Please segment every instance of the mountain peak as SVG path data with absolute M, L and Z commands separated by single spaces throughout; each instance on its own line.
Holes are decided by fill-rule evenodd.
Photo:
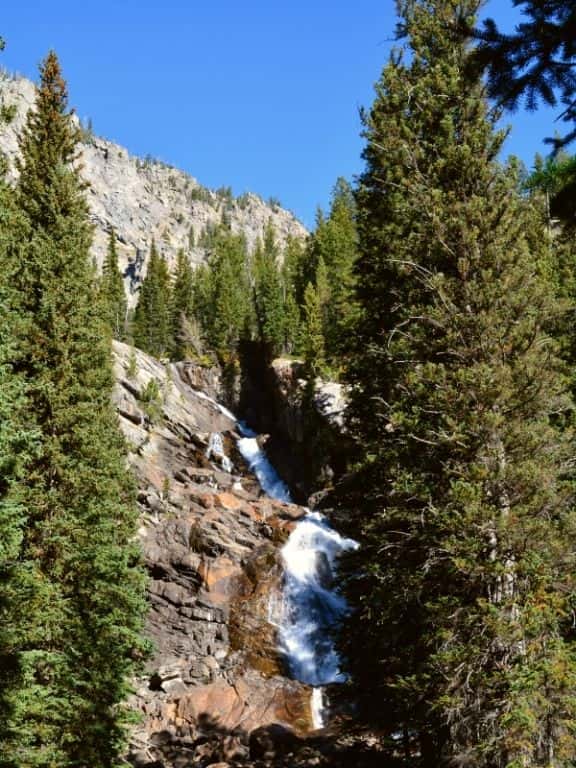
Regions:
M 273 201 L 266 202 L 253 192 L 234 197 L 230 188 L 209 190 L 187 173 L 149 156 L 142 158 L 130 154 L 127 149 L 85 129 L 82 150 L 82 175 L 89 184 L 87 194 L 95 230 L 92 250 L 97 266 L 101 266 L 106 250 L 109 230 L 114 227 L 118 241 L 119 265 L 125 277 L 125 284 L 130 304 L 135 304 L 139 286 L 146 269 L 150 246 L 154 239 L 172 269 L 179 249 L 184 249 L 193 264 L 199 264 L 206 260 L 207 249 L 199 244 L 203 235 L 213 229 L 225 218 L 232 230 L 245 236 L 249 250 L 253 250 L 259 238 L 263 238 L 265 228 L 270 220 L 282 246 L 288 237 L 305 238 L 307 231 L 294 215 Z M 4 106 L 15 113 L 8 124 L 0 126 L 0 148 L 10 160 L 10 175 L 15 178 L 14 159 L 18 152 L 17 137 L 35 100 L 35 87 L 32 81 L 3 72 L 1 90 Z

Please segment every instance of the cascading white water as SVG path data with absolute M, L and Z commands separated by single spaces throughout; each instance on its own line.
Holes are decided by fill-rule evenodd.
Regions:
M 240 452 L 256 476 L 261 487 L 267 495 L 273 498 L 290 504 L 292 500 L 289 490 L 267 458 L 265 454 L 259 446 L 255 434 L 244 425 L 240 423 L 238 425 L 241 431 L 244 436 L 238 442 L 238 447 Z
M 270 604 L 270 620 L 277 628 L 281 651 L 285 654 L 292 677 L 313 686 L 311 707 L 314 727 L 320 728 L 324 726 L 322 685 L 343 681 L 330 630 L 346 611 L 346 601 L 334 590 L 334 575 L 337 558 L 343 552 L 358 546 L 353 540 L 343 538 L 331 527 L 323 515 L 317 512 L 308 512 L 297 524 L 282 550 L 285 571 L 284 588 L 280 599 Z M 285 502 L 292 502 L 289 491 L 259 446 L 254 433 L 239 423 L 244 437 L 237 442 L 240 451 L 257 477 L 262 488 L 268 495 Z
M 335 567 L 339 555 L 358 545 L 352 540 L 341 537 L 328 523 L 323 515 L 317 512 L 308 512 L 295 528 L 282 550 L 285 569 L 285 582 L 279 613 L 273 617 L 277 625 L 281 646 L 287 658 L 291 674 L 296 679 L 314 686 L 312 709 L 316 728 L 324 726 L 323 713 L 322 686 L 330 683 L 343 682 L 344 678 L 340 670 L 339 659 L 334 646 L 331 630 L 346 611 L 346 604 L 343 598 L 334 588 Z
M 217 432 L 210 434 L 208 447 L 205 455 L 209 460 L 212 456 L 215 460 L 220 461 L 222 467 L 225 472 L 231 473 L 234 467 L 232 461 L 225 455 L 223 436 Z

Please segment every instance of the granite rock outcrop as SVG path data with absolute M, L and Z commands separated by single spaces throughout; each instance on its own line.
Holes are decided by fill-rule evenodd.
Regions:
M 133 732 L 129 758 L 134 766 L 173 766 L 171 755 L 191 754 L 200 766 L 216 756 L 248 756 L 250 733 L 274 725 L 299 738 L 311 732 L 310 688 L 287 678 L 276 648 L 275 628 L 267 620 L 271 592 L 280 590 L 282 574 L 278 550 L 305 509 L 264 497 L 236 448 L 236 423 L 232 414 L 205 393 L 189 386 L 196 378 L 180 364 L 165 365 L 127 345 L 114 342 L 116 385 L 114 398 L 129 451 L 129 463 L 137 479 L 141 521 L 138 533 L 149 578 L 149 609 L 146 632 L 155 647 L 143 674 L 137 681 L 130 705 L 141 713 L 141 721 Z M 222 437 L 224 453 L 208 455 L 214 433 Z
M 142 278 L 146 273 L 150 247 L 154 239 L 172 269 L 179 249 L 183 249 L 193 264 L 203 263 L 208 252 L 202 245 L 202 236 L 226 218 L 232 230 L 245 236 L 249 250 L 253 250 L 269 221 L 273 225 L 280 245 L 284 244 L 288 237 L 304 238 L 308 233 L 294 215 L 277 204 L 264 202 L 257 194 L 247 193 L 234 197 L 226 187 L 218 191 L 209 190 L 188 174 L 149 156 L 143 159 L 133 156 L 123 147 L 85 129 L 80 160 L 83 176 L 89 184 L 87 193 L 94 230 L 93 254 L 97 265 L 101 266 L 107 247 L 108 234 L 113 227 L 117 235 L 119 264 L 124 276 L 129 305 L 134 306 Z M 0 71 L 3 104 L 15 114 L 8 124 L 0 123 L 0 150 L 8 157 L 11 178 L 16 176 L 14 160 L 18 153 L 18 135 L 35 100 L 35 89 L 32 81 Z

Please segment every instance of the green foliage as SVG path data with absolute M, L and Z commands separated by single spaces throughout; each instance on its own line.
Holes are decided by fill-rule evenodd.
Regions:
M 7 124 L 12 123 L 16 117 L 18 109 L 16 104 L 12 104 L 8 105 L 1 101 L 0 108 L 0 122 Z
M 153 423 L 158 423 L 161 418 L 164 399 L 157 380 L 155 379 L 150 379 L 142 391 L 140 397 L 145 412 L 149 419 Z
M 114 338 L 120 341 L 126 341 L 127 309 L 127 303 L 122 276 L 118 266 L 118 258 L 116 244 L 116 236 L 113 228 L 110 232 L 107 252 L 103 266 L 102 274 L 99 284 L 99 295 L 105 320 Z
M 326 365 L 325 356 L 325 345 L 322 316 L 322 299 L 317 289 L 310 282 L 306 288 L 304 298 L 304 322 L 302 348 L 304 356 L 306 377 L 313 384 L 314 380 L 325 372 Z
M 288 237 L 284 251 L 281 273 L 285 306 L 284 305 L 285 318 L 284 322 L 285 338 L 284 348 L 287 353 L 292 354 L 299 351 L 302 332 L 302 309 L 305 287 L 302 283 L 305 270 L 303 264 L 306 257 L 304 242 L 300 239 Z
M 91 144 L 93 141 L 95 136 L 92 118 L 88 117 L 86 121 L 81 122 L 80 129 L 80 139 L 83 143 L 87 144 Z
M 251 198 L 250 193 L 243 193 L 236 198 L 236 204 L 240 210 L 246 210 L 250 206 Z
M 264 241 L 258 243 L 254 254 L 249 254 L 243 237 L 233 234 L 224 220 L 219 227 L 208 225 L 200 237 L 200 243 L 208 252 L 207 263 L 188 273 L 188 266 L 184 278 L 176 278 L 174 290 L 181 284 L 180 315 L 180 330 L 174 326 L 176 355 L 189 354 L 198 360 L 209 361 L 208 349 L 224 363 L 235 361 L 241 340 L 258 341 L 262 344 L 264 355 L 271 356 L 299 351 L 302 337 L 302 306 L 304 289 L 300 287 L 307 255 L 301 241 L 294 238 L 288 238 L 284 254 L 279 251 L 273 226 L 270 222 L 265 230 Z
M 0 377 L 2 384 L 0 391 L 0 724 L 0 764 L 4 765 L 9 756 L 5 723 L 13 722 L 18 693 L 23 687 L 23 670 L 15 651 L 20 640 L 20 629 L 16 619 L 19 601 L 25 593 L 27 575 L 21 564 L 20 557 L 29 513 L 24 503 L 23 485 L 29 463 L 36 450 L 37 435 L 28 413 L 30 405 L 26 397 L 26 383 L 24 377 L 14 369 L 13 361 L 16 355 L 16 335 L 20 320 L 16 310 L 15 281 L 17 276 L 24 223 L 15 205 L 14 194 L 7 186 L 4 179 L 0 177 Z
M 213 248 L 208 259 L 209 278 L 204 271 L 197 276 L 200 282 L 197 290 L 198 304 L 202 303 L 201 320 L 208 343 L 222 361 L 226 362 L 235 356 L 238 344 L 250 322 L 251 304 L 246 245 L 244 238 L 240 235 L 234 235 L 224 227 L 215 232 Z
M 198 245 L 206 249 L 210 249 L 213 248 L 217 240 L 219 229 L 218 225 L 212 224 L 214 222 L 208 221 L 198 240 Z
M 169 353 L 172 342 L 171 286 L 167 264 L 158 251 L 154 241 L 151 247 L 147 273 L 141 285 L 139 299 L 134 315 L 132 333 L 136 346 L 159 359 Z
M 180 251 L 177 258 L 177 265 L 173 280 L 172 293 L 172 326 L 171 330 L 172 340 L 172 358 L 177 359 L 182 359 L 186 356 L 188 345 L 187 332 L 187 323 L 193 315 L 194 289 L 194 277 L 191 265 L 184 252 Z
M 531 191 L 542 191 L 546 197 L 549 217 L 557 218 L 570 227 L 574 228 L 576 217 L 576 204 L 575 200 L 576 186 L 576 158 L 561 152 L 555 157 L 544 159 L 537 155 L 534 170 L 526 182 L 526 188 Z
M 2 327 L 13 335 L 8 386 L 0 399 L 0 409 L 13 388 L 26 399 L 27 426 L 35 435 L 34 450 L 26 452 L 24 466 L 20 465 L 21 448 L 17 448 L 9 465 L 1 451 L 8 444 L 0 429 L 0 460 L 4 461 L 3 485 L 8 489 L 6 526 L 12 518 L 11 535 L 6 539 L 10 563 L 4 562 L 0 589 L 2 674 L 0 764 L 13 767 L 84 766 L 111 768 L 124 748 L 127 715 L 123 703 L 145 647 L 140 635 L 145 607 L 143 577 L 134 540 L 137 517 L 134 489 L 125 469 L 124 446 L 110 399 L 113 381 L 109 339 L 94 288 L 94 274 L 89 253 L 92 232 L 82 183 L 75 165 L 79 135 L 68 114 L 66 88 L 55 53 L 50 53 L 42 66 L 35 110 L 30 111 L 20 142 L 21 154 L 16 200 L 21 215 L 16 248 L 8 250 L 0 293 L 15 324 Z M 19 443 L 27 444 L 22 431 Z
M 137 359 L 133 349 L 131 350 L 126 371 L 128 378 L 134 379 L 138 371 L 137 363 Z
M 557 149 L 568 144 L 576 139 L 576 18 L 572 0 L 514 0 L 514 5 L 521 9 L 522 19 L 512 33 L 503 33 L 496 25 L 493 19 L 485 20 L 482 30 L 476 30 L 475 34 L 480 44 L 474 60 L 487 69 L 490 94 L 511 109 L 516 109 L 523 101 L 529 110 L 535 110 L 539 102 L 552 106 L 557 105 L 559 98 L 564 108 L 559 118 L 571 125 L 566 136 L 562 138 L 548 139 Z
M 230 186 L 224 186 L 217 189 L 215 193 L 217 197 L 218 197 L 225 202 L 230 203 L 234 202 L 234 197 L 232 189 Z
M 325 359 L 334 370 L 345 366 L 348 344 L 358 311 L 354 295 L 355 276 L 354 269 L 357 253 L 356 211 L 351 186 L 341 177 L 334 187 L 329 215 L 325 216 L 322 211 L 318 211 L 315 228 L 304 250 L 301 241 L 288 242 L 285 258 L 285 279 L 299 307 L 304 308 L 306 287 L 310 283 L 316 287 L 320 308 Z
M 189 194 L 189 199 L 191 203 L 196 201 L 205 203 L 213 205 L 214 201 L 212 193 L 205 187 L 200 184 L 194 187 L 193 187 Z
M 328 356 L 332 361 L 345 355 L 351 328 L 356 318 L 357 308 L 354 299 L 354 266 L 357 256 L 357 236 L 355 218 L 355 205 L 350 185 L 341 177 L 334 186 L 329 216 L 325 219 L 319 215 L 316 229 L 309 243 L 313 261 L 316 265 L 316 281 L 320 271 L 325 269 L 325 279 L 326 287 L 319 286 L 323 307 L 324 329 Z M 320 267 L 320 261 L 324 262 L 324 267 Z
M 273 227 L 270 222 L 265 231 L 264 242 L 259 244 L 256 250 L 254 258 L 254 300 L 259 339 L 268 349 L 271 356 L 279 354 L 284 347 L 285 335 L 285 318 L 283 289 L 278 261 L 279 255 Z
M 477 768 L 570 765 L 574 757 L 576 724 L 574 635 L 568 621 L 574 597 L 574 517 L 565 478 L 571 455 L 570 434 L 553 429 L 549 416 L 569 407 L 550 329 L 560 307 L 540 268 L 547 237 L 533 207 L 517 194 L 517 176 L 495 162 L 502 143 L 482 99 L 482 86 L 469 66 L 469 49 L 457 34 L 462 15 L 470 26 L 479 3 L 453 0 L 402 2 L 408 52 L 395 52 L 376 87 L 376 100 L 365 118 L 365 167 L 356 196 L 360 255 L 357 263 L 359 312 L 347 380 L 352 388 L 348 427 L 366 452 L 363 468 L 343 493 L 352 531 L 362 545 L 343 567 L 344 590 L 353 611 L 343 627 L 341 646 L 360 712 L 377 725 L 383 735 L 383 763 L 397 759 L 400 745 L 409 764 L 426 766 L 473 765 Z

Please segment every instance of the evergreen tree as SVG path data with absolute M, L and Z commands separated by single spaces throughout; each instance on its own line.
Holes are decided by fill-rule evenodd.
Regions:
M 182 249 L 177 255 L 177 263 L 172 286 L 172 328 L 171 332 L 172 340 L 172 356 L 176 359 L 181 359 L 187 355 L 186 332 L 187 323 L 193 315 L 193 298 L 194 274 L 189 260 Z
M 169 271 L 165 259 L 159 253 L 154 240 L 151 247 L 147 272 L 141 286 L 139 300 L 135 310 L 133 322 L 133 336 L 135 345 L 144 351 L 158 358 L 164 357 L 170 351 L 172 326 L 171 317 L 171 291 Z
M 527 180 L 525 187 L 532 192 L 539 191 L 545 195 L 546 203 L 546 213 L 549 219 L 559 219 L 563 225 L 573 230 L 576 228 L 576 203 L 573 192 L 576 188 L 576 157 L 570 156 L 565 151 L 560 151 L 555 157 L 544 159 L 538 154 L 535 159 L 534 169 Z
M 35 448 L 33 430 L 29 421 L 24 378 L 14 369 L 16 336 L 19 319 L 14 308 L 14 282 L 16 278 L 18 260 L 15 256 L 23 233 L 23 222 L 17 211 L 12 190 L 6 185 L 4 177 L 5 161 L 1 157 L 3 168 L 0 177 L 0 379 L 2 383 L 0 390 L 0 725 L 0 764 L 7 761 L 6 738 L 4 724 L 14 720 L 14 698 L 23 685 L 22 670 L 14 651 L 19 639 L 19 628 L 13 620 L 19 602 L 25 592 L 25 576 L 19 559 L 28 512 L 23 504 L 22 486 L 25 478 L 26 468 Z M 5 46 L 0 38 L 0 51 Z M 0 104 L 3 101 L 0 83 Z
M 353 291 L 354 287 L 354 265 L 357 255 L 357 236 L 355 220 L 355 205 L 350 185 L 343 178 L 339 178 L 333 190 L 330 213 L 327 218 L 319 212 L 316 228 L 310 240 L 311 263 L 315 265 L 316 277 L 325 270 L 325 278 L 326 288 L 320 288 L 320 294 L 325 294 L 325 299 L 321 299 L 323 304 L 324 330 L 328 357 L 334 361 L 342 356 L 346 348 L 351 326 L 355 318 L 356 308 Z
M 512 33 L 503 33 L 492 19 L 486 20 L 482 29 L 476 30 L 475 35 L 480 43 L 475 59 L 488 69 L 488 82 L 491 95 L 511 109 L 516 109 L 522 99 L 529 110 L 535 110 L 540 102 L 555 107 L 559 97 L 565 106 L 560 119 L 571 124 L 567 135 L 560 139 L 548 139 L 558 148 L 576 140 L 576 10 L 572 0 L 513 0 L 513 5 L 521 9 L 523 18 Z
M 285 318 L 283 289 L 279 266 L 279 255 L 273 226 L 270 222 L 265 229 L 264 242 L 257 247 L 254 259 L 254 301 L 260 341 L 267 346 L 270 355 L 277 355 L 283 350 L 285 337 Z
M 397 761 L 402 749 L 407 764 L 435 767 L 462 764 L 488 768 L 571 765 L 576 744 L 574 634 L 568 618 L 574 594 L 574 517 L 563 477 L 570 455 L 568 436 L 551 428 L 550 415 L 565 407 L 564 384 L 546 327 L 558 308 L 549 286 L 537 271 L 541 256 L 530 251 L 525 232 L 534 227 L 530 208 L 518 197 L 516 178 L 495 163 L 503 139 L 486 113 L 480 83 L 470 73 L 467 48 L 458 35 L 462 13 L 470 26 L 479 0 L 412 0 L 399 4 L 408 39 L 409 53 L 395 53 L 376 87 L 376 101 L 365 119 L 365 168 L 357 193 L 360 251 L 357 267 L 360 310 L 349 380 L 352 387 L 349 427 L 365 451 L 365 464 L 349 491 L 350 526 L 362 546 L 343 567 L 345 593 L 353 610 L 342 631 L 341 646 L 361 712 L 386 734 L 384 760 Z
M 226 363 L 236 358 L 239 341 L 243 337 L 250 322 L 251 309 L 249 279 L 247 265 L 247 252 L 245 238 L 222 229 L 218 234 L 209 262 L 213 292 L 213 309 L 210 327 L 210 343 L 222 362 Z
M 304 302 L 304 293 L 308 282 L 313 282 L 315 278 L 315 272 L 316 266 L 315 262 L 312 269 L 309 268 L 310 256 L 306 241 L 292 237 L 288 237 L 286 244 L 282 269 L 283 277 L 283 281 L 287 291 L 290 291 L 293 295 L 296 303 L 300 308 Z
M 200 325 L 205 341 L 207 339 L 211 325 L 213 312 L 213 308 L 214 288 L 211 271 L 208 265 L 204 263 L 199 265 L 193 273 L 192 294 L 193 317 Z
M 100 297 L 105 319 L 111 330 L 113 338 L 124 342 L 126 334 L 127 303 L 122 276 L 118 266 L 118 259 L 115 233 L 112 228 L 109 234 L 108 250 L 104 261 L 100 286 Z
M 283 321 L 284 336 L 282 348 L 289 355 L 297 353 L 300 347 L 301 329 L 302 322 L 300 309 L 297 304 L 293 292 L 288 289 L 285 294 L 284 305 L 284 323 Z
M 65 766 L 111 767 L 123 747 L 126 713 L 122 706 L 142 643 L 139 636 L 144 608 L 143 579 L 134 542 L 137 514 L 133 487 L 125 469 L 124 447 L 110 398 L 113 382 L 109 338 L 96 297 L 89 250 L 92 233 L 83 191 L 85 187 L 76 168 L 78 133 L 67 111 L 67 91 L 56 56 L 50 52 L 42 66 L 35 110 L 30 111 L 21 139 L 20 175 L 16 194 L 23 221 L 16 258 L 9 263 L 14 286 L 9 299 L 11 313 L 18 318 L 11 367 L 25 386 L 28 423 L 35 428 L 37 444 L 25 464 L 25 480 L 17 472 L 14 492 L 20 504 L 20 532 L 8 544 L 19 555 L 2 587 L 3 627 L 3 667 L 18 671 L 13 685 L 3 688 L 2 699 L 6 715 L 1 729 L 0 765 L 21 768 Z
M 326 336 L 329 321 L 332 319 L 330 315 L 330 307 L 333 295 L 327 266 L 323 256 L 320 256 L 317 265 L 315 279 L 315 286 L 320 314 L 322 319 L 322 323 L 323 335 Z
M 310 282 L 306 288 L 304 296 L 304 321 L 302 345 L 306 376 L 312 389 L 316 378 L 325 372 L 325 347 L 322 317 L 322 301 L 318 291 Z
M 303 303 L 305 286 L 301 286 L 303 263 L 306 253 L 303 240 L 288 236 L 283 255 L 283 261 L 281 271 L 281 280 L 283 289 L 284 305 L 284 330 L 285 334 L 284 345 L 285 350 L 290 354 L 298 353 L 300 349 L 302 321 L 301 307 Z
M 247 252 L 244 236 L 234 234 L 227 228 L 222 226 L 211 233 L 207 264 L 199 267 L 193 275 L 192 299 L 194 318 L 200 323 L 207 346 L 214 352 L 222 363 L 233 362 L 236 358 L 240 339 L 251 334 L 252 313 Z

